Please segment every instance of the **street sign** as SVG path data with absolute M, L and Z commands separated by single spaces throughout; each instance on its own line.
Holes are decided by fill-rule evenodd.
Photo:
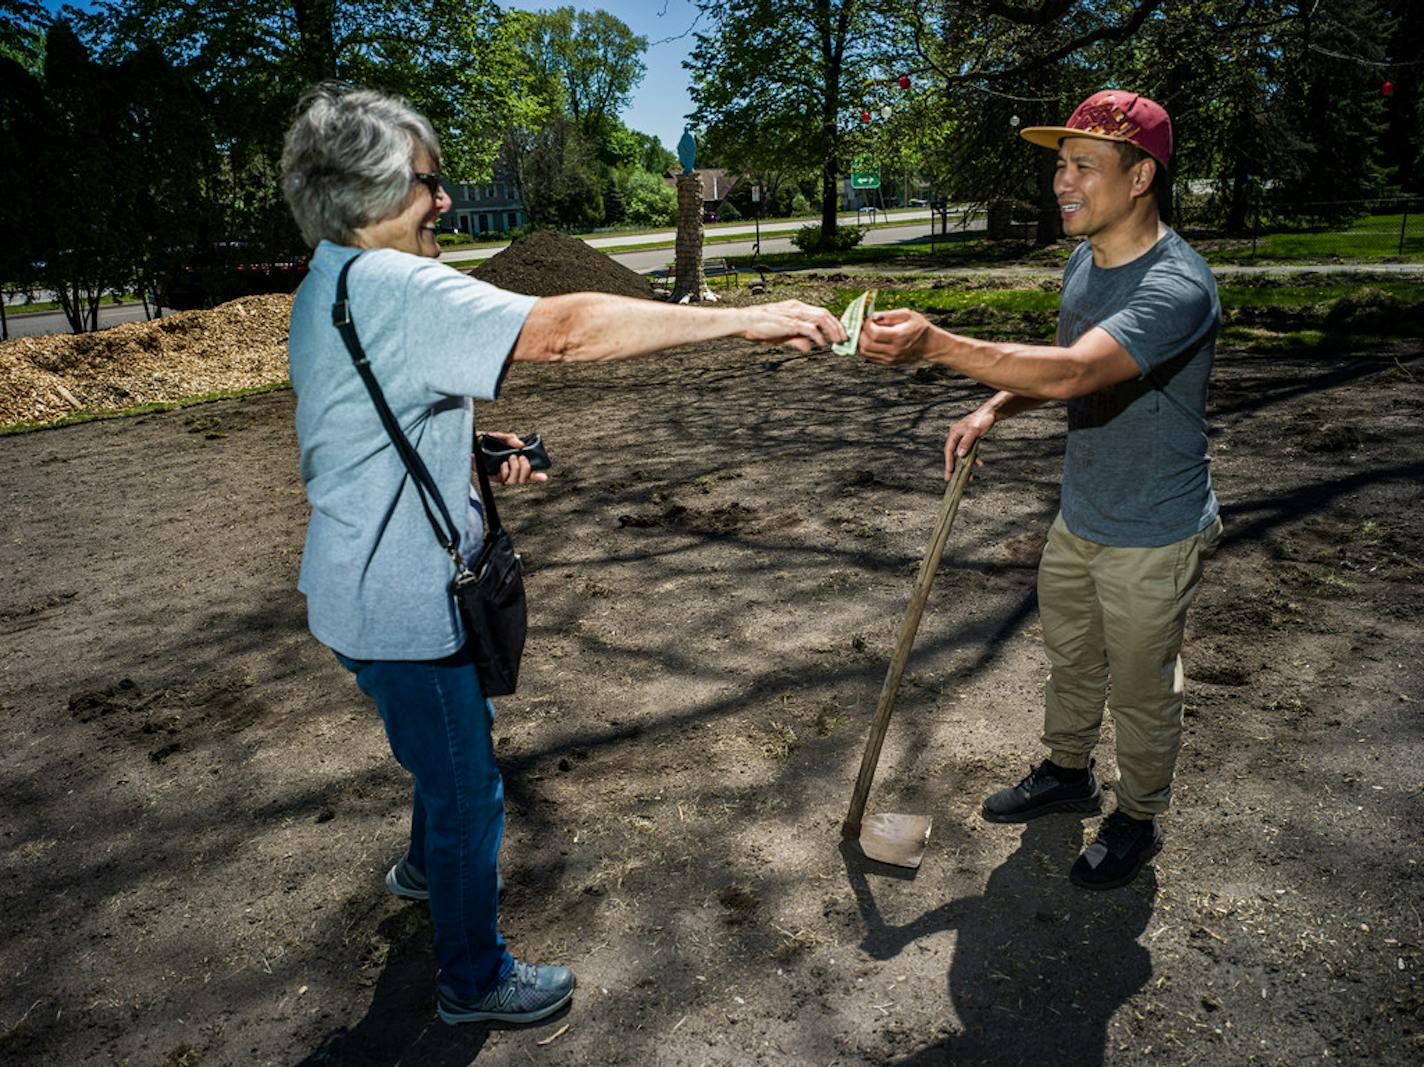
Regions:
M 880 185 L 880 170 L 878 164 L 871 158 L 862 157 L 852 160 L 851 189 L 878 189 Z
M 753 203 L 759 203 L 761 199 L 761 188 L 758 184 L 751 187 L 751 199 Z

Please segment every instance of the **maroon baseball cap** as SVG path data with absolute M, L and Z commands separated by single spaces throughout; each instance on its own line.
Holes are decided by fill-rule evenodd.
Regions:
M 1138 94 L 1112 89 L 1097 92 L 1082 102 L 1074 111 L 1064 127 L 1040 126 L 1023 128 L 1020 135 L 1028 141 L 1047 148 L 1058 149 L 1066 137 L 1081 137 L 1133 144 L 1153 157 L 1164 167 L 1169 166 L 1172 152 L 1172 130 L 1169 115 L 1158 103 Z

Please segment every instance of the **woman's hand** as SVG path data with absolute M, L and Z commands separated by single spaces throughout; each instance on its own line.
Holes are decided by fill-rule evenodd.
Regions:
M 747 324 L 740 334 L 745 340 L 785 343 L 803 352 L 846 340 L 847 336 L 844 328 L 837 318 L 824 308 L 809 305 L 797 300 L 788 300 L 780 302 L 750 306 L 742 309 Z
M 508 485 L 524 484 L 531 481 L 544 482 L 548 480 L 548 475 L 543 472 L 532 472 L 529 461 L 525 456 L 514 456 L 502 462 L 497 478 L 500 483 Z M 506 444 L 511 448 L 522 448 L 526 443 L 516 435 L 504 432 L 482 431 L 482 436 L 489 436 Z M 475 463 L 481 462 L 477 454 L 474 458 Z

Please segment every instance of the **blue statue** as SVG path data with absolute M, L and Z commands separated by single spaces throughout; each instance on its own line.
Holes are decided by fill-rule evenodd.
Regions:
M 689 174 L 693 172 L 696 156 L 696 140 L 689 126 L 685 128 L 677 147 L 677 156 L 683 167 L 683 173 Z

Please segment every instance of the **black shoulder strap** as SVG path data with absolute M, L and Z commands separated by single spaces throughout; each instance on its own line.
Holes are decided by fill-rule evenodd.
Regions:
M 466 565 L 459 552 L 459 532 L 438 489 L 423 460 L 402 431 L 373 375 L 360 342 L 351 316 L 348 295 L 348 275 L 360 252 L 345 263 L 338 277 L 335 302 L 332 308 L 332 322 L 340 333 L 354 364 L 372 399 L 382 423 L 416 487 L 421 503 L 438 541 L 455 563 L 457 571 Z M 481 493 L 488 519 L 488 535 L 484 541 L 487 551 L 501 525 L 488 479 L 480 464 L 476 463 Z M 446 525 L 444 530 L 431 508 L 432 499 Z

